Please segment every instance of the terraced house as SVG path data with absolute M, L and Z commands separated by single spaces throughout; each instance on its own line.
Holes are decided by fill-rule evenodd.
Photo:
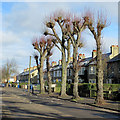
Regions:
M 120 67 L 119 69 L 120 63 L 120 55 L 118 55 L 119 53 L 119 49 L 118 45 L 112 45 L 110 48 L 110 53 L 107 53 L 102 55 L 103 64 L 104 76 L 104 83 L 120 83 L 118 79 L 120 79 L 120 76 L 118 75 L 120 72 Z M 91 57 L 85 57 L 85 54 L 79 54 L 78 57 L 78 61 L 80 61 L 79 63 L 80 69 L 78 74 L 78 78 L 80 83 L 96 83 L 96 55 L 97 51 L 93 49 Z M 61 62 L 63 61 L 59 60 L 57 65 L 57 62 L 53 61 L 51 65 L 50 72 L 52 80 L 52 82 L 59 81 L 61 81 L 62 71 L 62 67 Z M 39 77 L 38 73 L 37 66 L 35 66 L 30 68 L 30 74 L 31 82 L 34 83 L 39 83 Z M 72 81 L 73 83 L 73 67 L 72 65 L 73 61 L 73 57 L 71 57 L 70 60 L 70 62 L 67 69 L 67 82 L 71 83 Z M 17 76 L 17 80 L 19 80 L 21 82 L 26 82 L 28 81 L 29 73 L 29 68 L 25 69 L 24 70 L 24 71 Z M 44 79 L 46 82 L 47 78 L 47 71 L 45 67 L 44 72 Z M 118 73 L 116 73 L 116 69 L 118 69 Z M 115 76 L 118 76 L 116 79 Z M 114 76 L 113 74 L 114 72 Z
M 29 78 L 29 68 L 25 68 L 27 69 L 23 69 L 25 70 L 17 76 L 17 81 L 22 82 L 20 83 L 25 82 L 27 83 Z M 33 66 L 35 67 L 31 67 L 30 70 L 30 79 L 32 83 L 37 83 L 38 81 L 38 73 L 37 66 Z
M 81 83 L 85 82 L 86 83 L 96 83 L 96 55 L 97 51 L 95 50 L 92 51 L 92 56 L 87 58 L 86 59 L 84 54 L 79 54 L 78 59 L 79 62 L 80 60 L 80 69 L 78 74 L 79 76 L 79 82 Z M 119 54 L 119 49 L 118 45 L 112 45 L 110 48 L 110 53 L 103 54 L 102 57 L 103 62 L 104 78 L 104 83 L 108 83 L 108 75 L 107 73 L 109 69 L 107 69 L 107 62 Z M 61 60 L 59 60 L 58 64 L 54 61 L 52 62 L 52 66 L 50 70 L 52 79 L 53 82 L 57 81 L 61 81 L 61 75 L 62 71 Z M 67 82 L 72 82 L 73 78 L 73 73 L 72 75 L 73 70 L 72 67 L 73 69 L 72 62 L 72 58 L 71 56 L 71 61 L 68 66 L 67 71 Z M 47 80 L 47 75 L 45 70 L 44 79 Z

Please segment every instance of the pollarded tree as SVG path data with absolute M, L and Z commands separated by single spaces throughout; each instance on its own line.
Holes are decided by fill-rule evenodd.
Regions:
M 73 98 L 75 99 L 79 98 L 78 91 L 78 74 L 80 67 L 78 60 L 78 48 L 81 48 L 83 45 L 80 39 L 81 39 L 81 34 L 86 27 L 86 22 L 85 20 L 74 15 L 70 18 L 72 18 L 70 24 L 67 24 L 67 33 L 70 38 L 71 42 L 73 46 L 73 80 L 74 84 L 73 89 Z
M 98 104 L 102 104 L 104 103 L 103 92 L 103 75 L 102 60 L 102 56 L 101 43 L 101 39 L 102 31 L 107 25 L 106 17 L 105 16 L 104 17 L 102 13 L 98 12 L 98 15 L 97 20 L 96 22 L 93 15 L 94 14 L 90 12 L 86 12 L 86 16 L 85 19 L 87 23 L 87 25 L 89 29 L 93 35 L 96 42 L 97 50 L 97 60 L 96 75 L 96 80 L 97 90 L 97 94 L 96 103 Z
M 47 73 L 48 83 L 49 89 L 48 93 L 51 94 L 52 92 L 51 86 L 52 84 L 50 72 L 50 64 L 49 60 L 51 55 L 52 55 L 51 49 L 52 49 L 54 45 L 52 41 L 53 38 L 49 37 L 47 37 L 47 50 L 46 61 Z
M 34 46 L 34 50 L 35 49 L 39 52 L 40 56 L 40 59 L 36 54 L 34 57 L 36 61 L 37 66 L 39 74 L 40 86 L 40 93 L 44 93 L 45 91 L 44 86 L 43 73 L 43 69 L 44 61 L 45 61 L 48 49 L 47 48 L 48 44 L 47 40 L 45 36 L 41 36 L 43 37 L 37 38 L 35 39 L 32 44 Z M 53 47 L 53 45 L 52 45 L 49 47 L 50 51 Z M 39 59 L 40 64 L 38 66 L 38 57 Z
M 51 32 L 47 30 L 44 34 L 47 35 L 54 37 L 55 39 L 52 40 L 52 41 L 59 50 L 61 51 L 62 55 L 62 82 L 61 95 L 62 97 L 66 96 L 66 89 L 67 73 L 67 67 L 70 61 L 70 44 L 71 44 L 69 36 L 67 34 L 66 24 L 69 23 L 70 20 L 69 17 L 64 16 L 64 13 L 60 14 L 62 13 L 57 13 L 59 14 L 56 13 L 53 18 L 52 16 L 49 21 L 46 22 L 46 27 L 50 29 L 52 32 L 51 34 Z M 61 28 L 59 30 L 61 33 L 62 37 L 60 37 L 57 33 L 57 29 L 54 28 L 58 25 L 59 27 L 57 28 Z M 61 48 L 59 47 L 58 43 L 60 44 Z M 67 55 L 66 53 L 67 50 Z M 67 63 L 66 61 L 67 58 Z

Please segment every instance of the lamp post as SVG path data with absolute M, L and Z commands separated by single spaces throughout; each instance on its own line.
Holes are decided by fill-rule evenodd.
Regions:
M 29 72 L 28 85 L 28 94 L 30 94 L 30 73 L 31 61 L 31 57 L 30 55 L 29 67 Z

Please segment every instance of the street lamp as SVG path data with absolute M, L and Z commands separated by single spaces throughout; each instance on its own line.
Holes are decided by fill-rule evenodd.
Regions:
M 30 73 L 31 61 L 31 57 L 30 55 L 29 67 L 29 72 L 28 85 L 28 93 L 30 96 Z

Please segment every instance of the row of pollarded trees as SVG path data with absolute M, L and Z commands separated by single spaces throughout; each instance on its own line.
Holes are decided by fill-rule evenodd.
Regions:
M 44 37 L 39 38 L 41 39 L 36 39 L 33 43 L 34 48 L 40 53 L 40 57 L 38 61 L 38 55 L 35 55 L 36 62 L 38 67 L 40 82 L 40 86 L 41 93 L 44 93 L 43 71 L 43 64 L 46 58 L 47 62 L 47 70 L 48 76 L 49 88 L 51 89 L 51 80 L 49 70 L 50 69 L 49 62 L 49 58 L 51 54 L 51 49 L 55 46 L 61 51 L 62 57 L 62 80 L 61 97 L 63 97 L 67 96 L 66 91 L 67 71 L 67 67 L 70 61 L 70 49 L 73 49 L 73 80 L 74 84 L 73 89 L 73 97 L 74 99 L 78 99 L 79 98 L 78 91 L 78 72 L 80 68 L 78 58 L 78 49 L 82 47 L 83 45 L 81 41 L 81 33 L 87 28 L 90 30 L 93 35 L 96 42 L 97 50 L 97 58 L 96 56 L 97 62 L 97 73 L 96 77 L 97 83 L 97 95 L 96 102 L 97 104 L 101 104 L 104 102 L 103 95 L 103 77 L 102 60 L 101 41 L 101 34 L 102 30 L 106 27 L 106 21 L 105 16 L 104 18 L 102 14 L 98 14 L 97 18 L 95 18 L 91 12 L 86 12 L 83 17 L 76 16 L 75 14 L 60 12 L 53 14 L 50 18 L 46 23 L 45 25 L 47 29 L 46 30 L 44 33 Z M 51 90 L 48 92 L 51 93 Z M 58 32 L 59 30 L 59 34 Z M 67 62 L 66 60 L 67 58 Z

